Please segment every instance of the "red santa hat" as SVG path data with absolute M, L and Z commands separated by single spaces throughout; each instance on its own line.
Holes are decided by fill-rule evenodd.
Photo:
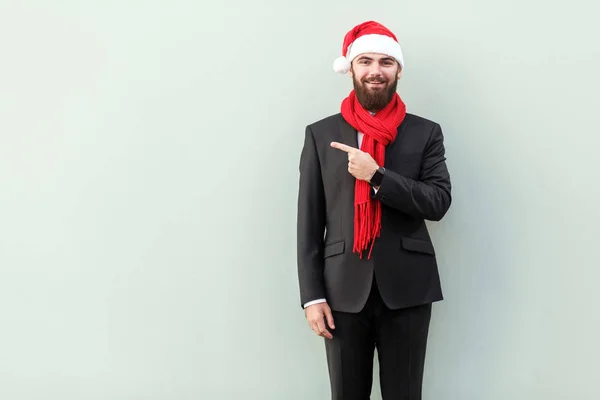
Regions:
M 333 67 L 335 72 L 342 73 L 347 73 L 350 69 L 352 60 L 358 55 L 366 53 L 378 53 L 387 55 L 397 60 L 401 67 L 405 67 L 401 48 L 396 37 L 391 31 L 381 24 L 374 21 L 368 21 L 356 26 L 345 35 L 342 50 L 342 55 L 334 60 Z

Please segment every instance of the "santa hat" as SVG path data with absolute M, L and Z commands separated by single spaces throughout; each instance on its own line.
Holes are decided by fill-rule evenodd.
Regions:
M 387 55 L 397 60 L 401 67 L 405 66 L 401 48 L 396 37 L 391 31 L 381 24 L 374 21 L 368 21 L 356 26 L 345 35 L 342 50 L 342 55 L 334 60 L 333 67 L 335 72 L 342 73 L 346 73 L 350 70 L 351 62 L 356 56 L 365 53 L 378 53 Z

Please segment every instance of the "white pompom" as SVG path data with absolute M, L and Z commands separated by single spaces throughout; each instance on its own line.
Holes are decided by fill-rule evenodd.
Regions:
M 342 56 L 340 56 L 334 60 L 333 67 L 333 68 L 335 72 L 344 74 L 348 72 L 350 69 L 350 64 L 346 57 Z

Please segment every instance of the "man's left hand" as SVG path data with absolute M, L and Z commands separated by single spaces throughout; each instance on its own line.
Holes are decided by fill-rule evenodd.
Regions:
M 375 172 L 379 167 L 378 165 L 369 153 L 361 151 L 362 150 L 337 142 L 332 142 L 331 147 L 338 149 L 347 153 L 348 155 L 348 171 L 357 179 L 369 182 Z

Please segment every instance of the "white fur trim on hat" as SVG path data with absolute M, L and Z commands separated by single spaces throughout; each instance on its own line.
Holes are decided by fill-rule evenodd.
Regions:
M 344 74 L 348 72 L 350 69 L 350 63 L 346 57 L 342 56 L 340 56 L 334 60 L 333 67 L 335 72 Z
M 387 55 L 397 60 L 401 67 L 404 67 L 404 61 L 401 46 L 392 38 L 388 36 L 379 34 L 367 34 L 359 37 L 349 46 L 346 57 L 338 57 L 334 62 L 334 71 L 342 73 L 346 73 L 350 68 L 351 61 L 360 54 L 369 53 L 377 53 Z

